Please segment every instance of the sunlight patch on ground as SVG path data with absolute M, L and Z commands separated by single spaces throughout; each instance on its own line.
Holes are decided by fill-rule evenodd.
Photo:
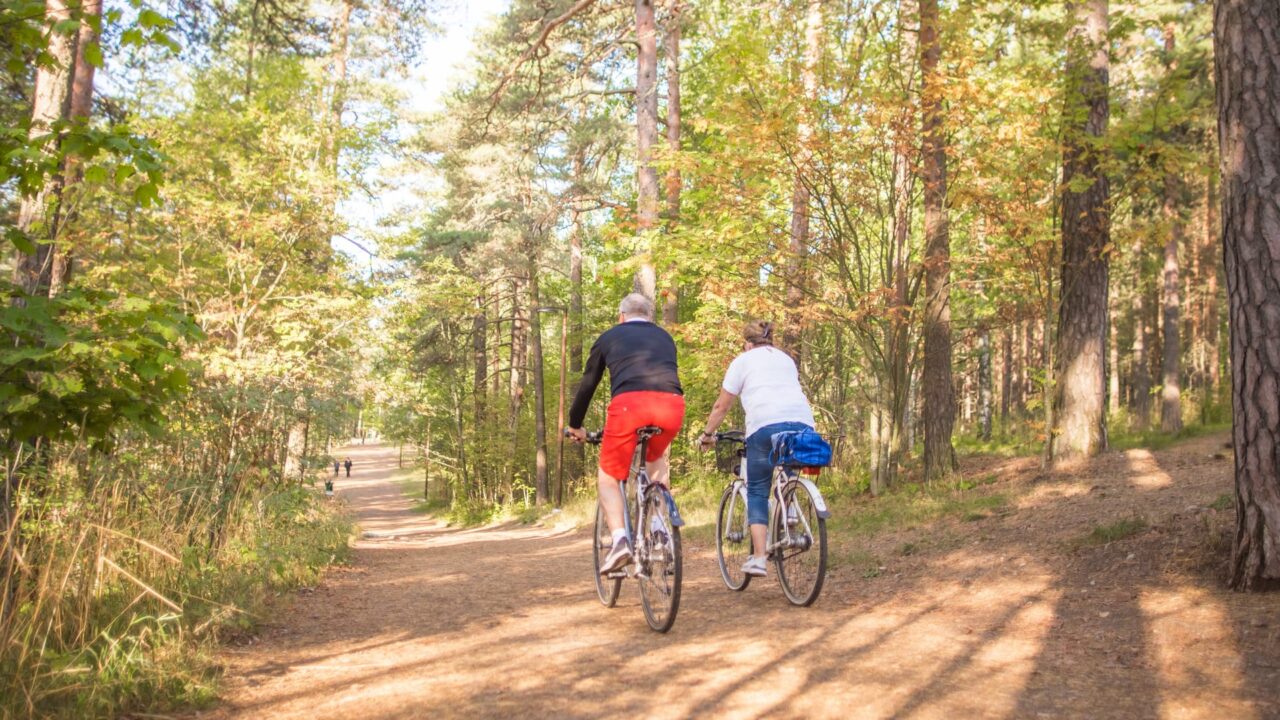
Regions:
M 1071 498 L 1087 495 L 1092 487 L 1089 483 L 1080 481 L 1062 481 L 1038 484 L 1026 494 L 1016 500 L 1013 504 L 1018 510 L 1027 510 L 1041 508 L 1063 498 Z
M 1150 661 L 1158 673 L 1160 684 L 1160 717 L 1172 720 L 1209 720 L 1215 718 L 1242 720 L 1260 717 L 1253 704 L 1244 699 L 1244 661 L 1224 609 L 1218 601 L 1200 588 L 1185 586 L 1173 589 L 1147 589 L 1141 595 L 1140 606 L 1146 619 Z M 1199 658 L 1193 666 L 1184 659 L 1189 656 Z M 1207 654 L 1213 661 L 1203 662 Z M 1186 652 L 1194 646 L 1195 653 Z
M 1126 476 L 1131 486 L 1144 490 L 1155 490 L 1165 488 L 1173 484 L 1172 477 L 1159 466 L 1153 453 L 1149 450 L 1140 448 L 1126 451 L 1124 455 L 1129 471 Z

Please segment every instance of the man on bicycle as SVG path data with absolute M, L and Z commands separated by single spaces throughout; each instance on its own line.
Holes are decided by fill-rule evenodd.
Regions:
M 799 382 L 796 365 L 788 354 L 773 346 L 772 322 L 753 320 L 744 327 L 745 350 L 732 361 L 725 376 L 720 394 L 713 407 L 699 441 L 704 450 L 715 444 L 715 432 L 736 399 L 741 399 L 745 415 L 748 516 L 754 552 L 741 568 L 744 575 L 765 576 L 769 491 L 773 468 L 769 459 L 773 435 L 780 432 L 814 428 L 814 415 Z
M 663 432 L 649 440 L 645 461 L 650 480 L 665 486 L 669 484 L 668 447 L 681 428 L 685 407 L 682 388 L 678 380 L 676 347 L 672 337 L 653 322 L 654 303 L 642 294 L 632 292 L 620 302 L 618 324 L 602 334 L 592 346 L 568 419 L 568 433 L 579 443 L 587 438 L 582 426 L 595 391 L 607 368 L 610 378 L 611 392 L 599 455 L 598 498 L 612 535 L 612 548 L 600 567 L 601 575 L 625 566 L 633 555 L 623 519 L 624 499 L 618 482 L 627 478 L 637 441 L 636 430 L 647 425 L 658 426 Z

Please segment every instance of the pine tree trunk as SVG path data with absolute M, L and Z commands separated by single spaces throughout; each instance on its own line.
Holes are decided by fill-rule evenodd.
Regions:
M 1214 38 L 1219 143 L 1222 162 L 1222 231 L 1229 302 L 1237 527 L 1230 566 L 1230 585 L 1237 590 L 1255 591 L 1280 588 L 1280 245 L 1280 71 L 1280 4 L 1250 0 L 1219 0 L 1215 3 Z
M 1013 339 L 1011 331 L 1007 327 L 1002 333 L 1002 362 L 1001 385 L 1001 404 L 1000 415 L 1002 427 L 1007 428 L 1008 419 L 1010 414 L 1014 384 L 1013 374 L 1014 358 Z
M 980 329 L 979 342 L 978 400 L 979 404 L 979 433 L 981 440 L 990 441 L 992 437 L 993 393 L 991 336 L 989 329 L 984 327 Z
M 1132 303 L 1134 326 L 1132 381 L 1133 391 L 1133 412 L 1132 424 L 1135 430 L 1146 430 L 1150 420 L 1151 382 L 1147 342 L 1147 310 L 1145 306 L 1145 291 L 1142 285 L 1142 250 L 1139 245 L 1134 262 L 1134 293 Z
M 1182 429 L 1180 360 L 1181 354 L 1179 310 L 1181 302 L 1179 274 L 1180 270 L 1178 253 L 1183 240 L 1183 223 L 1179 216 L 1177 182 L 1175 178 L 1165 177 L 1164 215 L 1169 221 L 1169 235 L 1163 248 L 1162 299 L 1162 329 L 1163 333 L 1162 362 L 1161 429 L 1167 433 L 1176 433 Z
M 802 312 L 807 284 L 806 262 L 810 224 L 808 175 L 812 158 L 813 108 L 818 98 L 818 82 L 817 71 L 823 51 L 823 23 L 822 0 L 809 0 L 806 15 L 805 47 L 801 72 L 802 96 L 797 132 L 797 145 L 795 159 L 795 177 L 793 181 L 789 235 L 789 266 L 787 275 L 786 312 L 783 333 L 783 345 L 794 357 L 799 368 L 803 369 L 803 331 Z
M 1221 321 L 1219 307 L 1219 232 L 1216 211 L 1218 201 L 1215 183 L 1215 173 L 1209 173 L 1206 183 L 1204 244 L 1201 251 L 1203 255 L 1202 265 L 1205 272 L 1202 288 L 1205 295 L 1203 327 L 1206 361 L 1206 402 L 1215 404 L 1220 400 L 1221 380 L 1220 339 Z
M 1168 226 L 1168 236 L 1164 247 L 1162 283 L 1163 338 L 1162 359 L 1161 430 L 1167 433 L 1176 433 L 1182 429 L 1181 405 L 1181 352 L 1179 311 L 1180 307 L 1179 250 L 1183 242 L 1184 226 L 1180 208 L 1181 180 L 1176 175 L 1167 174 L 1164 179 L 1163 215 Z M 1167 72 L 1172 73 L 1177 67 L 1172 60 L 1175 44 L 1172 24 L 1166 26 L 1164 48 L 1168 61 Z M 1170 142 L 1181 137 L 1183 133 L 1176 127 L 1168 134 Z
M 939 67 L 941 51 L 937 0 L 919 0 L 920 58 L 922 74 L 922 154 L 924 197 L 926 299 L 924 321 L 924 410 L 924 473 L 926 481 L 946 475 L 955 468 L 952 434 L 955 416 L 955 405 L 952 375 L 952 344 L 950 318 L 950 251 L 946 200 L 947 186 L 945 129 L 943 119 L 943 90 Z M 990 438 L 990 361 L 989 334 L 983 330 L 985 396 L 984 402 L 983 437 Z
M 1054 461 L 1093 456 L 1106 449 L 1107 439 L 1105 410 L 1107 319 L 1108 306 L 1109 182 L 1104 170 L 1099 143 L 1106 134 L 1109 114 L 1108 89 L 1108 0 L 1082 0 L 1071 4 L 1076 24 L 1069 37 L 1067 72 L 1067 119 L 1082 117 L 1082 125 L 1067 128 L 1063 162 L 1061 292 L 1057 333 L 1055 403 L 1051 456 Z M 1080 191 L 1073 189 L 1079 184 L 1088 184 Z
M 1110 300 L 1108 327 L 1108 369 L 1107 374 L 1109 383 L 1108 390 L 1108 412 L 1113 414 L 1119 411 L 1120 405 L 1119 340 L 1118 321 L 1119 313 L 1117 308 L 1118 299 L 1113 296 Z
M 535 402 L 534 408 L 535 420 L 535 488 L 537 504 L 542 505 L 550 501 L 550 491 L 548 477 L 548 456 L 545 402 L 544 359 L 543 353 L 540 306 L 539 279 L 536 258 L 530 258 L 529 279 L 530 306 L 529 311 L 530 325 L 529 334 L 531 349 L 532 366 L 531 371 L 534 388 Z
M 658 173 L 652 162 L 652 149 L 657 141 L 657 31 L 653 0 L 635 0 L 636 29 L 638 45 L 636 97 L 637 103 L 637 162 L 638 184 L 637 207 L 637 259 L 639 263 L 632 288 L 653 300 L 656 293 L 656 275 L 651 256 L 651 233 L 657 227 L 659 198 Z
M 573 226 L 570 234 L 570 296 L 569 313 L 568 372 L 574 381 L 569 395 L 576 395 L 583 371 L 583 311 L 582 288 L 582 224 L 579 214 L 573 213 Z M 570 444 L 566 471 L 571 481 L 575 482 L 582 476 L 585 465 L 585 445 L 577 442 Z M 575 179 L 581 177 L 582 169 L 580 154 L 574 161 Z
M 666 135 L 668 149 L 672 156 L 673 162 L 666 175 L 667 224 L 672 231 L 678 227 L 681 210 L 682 177 L 676 158 L 681 148 L 680 54 L 682 0 L 672 0 L 664 48 L 667 90 Z M 668 269 L 667 288 L 662 312 L 663 324 L 669 327 L 677 322 L 680 292 L 673 267 Z

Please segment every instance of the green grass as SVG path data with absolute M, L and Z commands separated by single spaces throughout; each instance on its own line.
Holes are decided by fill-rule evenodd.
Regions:
M 1135 516 L 1131 518 L 1126 518 L 1110 524 L 1094 526 L 1089 532 L 1079 540 L 1079 544 L 1090 546 L 1100 546 L 1133 536 L 1143 531 L 1149 526 L 1144 518 Z
M 1164 433 L 1157 428 L 1139 432 L 1126 429 L 1124 425 L 1118 425 L 1110 434 L 1108 440 L 1110 447 L 1115 450 L 1124 450 L 1140 448 L 1151 450 L 1159 450 L 1164 449 L 1180 441 L 1199 437 L 1231 429 L 1229 423 L 1191 424 L 1176 433 Z
M 980 519 L 989 517 L 991 513 L 1008 511 L 1007 498 L 1002 494 L 984 494 L 976 490 L 953 489 L 953 486 L 940 485 L 930 488 L 908 486 L 885 494 L 877 498 L 856 499 L 852 502 L 842 502 L 843 498 L 837 498 L 832 501 L 833 518 L 827 524 L 833 533 L 858 537 L 868 537 L 890 529 L 911 528 L 948 517 Z
M 1235 497 L 1231 494 L 1222 494 L 1207 506 L 1211 509 L 1221 511 L 1234 508 L 1235 504 Z

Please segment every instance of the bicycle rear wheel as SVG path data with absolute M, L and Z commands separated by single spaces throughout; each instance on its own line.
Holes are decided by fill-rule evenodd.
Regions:
M 747 511 L 745 498 L 736 482 L 725 489 L 720 502 L 716 528 L 716 540 L 717 558 L 723 581 L 728 588 L 735 591 L 743 591 L 748 585 L 752 577 L 742 572 L 741 567 L 752 551 L 752 543 L 747 520 Z
M 622 577 L 611 578 L 601 575 L 599 571 L 604 559 L 612 548 L 612 536 L 599 503 L 597 507 L 593 537 L 593 566 L 595 582 L 599 600 L 607 607 L 613 607 L 616 603 L 619 594 L 622 581 Z
M 827 556 L 827 536 L 824 518 L 819 516 L 816 502 L 805 485 L 792 481 L 783 490 L 783 506 L 774 509 L 777 516 L 774 526 L 775 564 L 784 593 L 791 603 L 798 606 L 810 606 L 817 598 L 824 584 Z
M 658 632 L 667 632 L 674 623 L 679 606 L 682 576 L 682 556 L 680 531 L 671 521 L 669 503 L 673 502 L 665 489 L 660 486 L 651 486 L 645 493 L 645 514 L 643 532 L 644 549 L 639 580 L 643 608 L 649 627 Z

